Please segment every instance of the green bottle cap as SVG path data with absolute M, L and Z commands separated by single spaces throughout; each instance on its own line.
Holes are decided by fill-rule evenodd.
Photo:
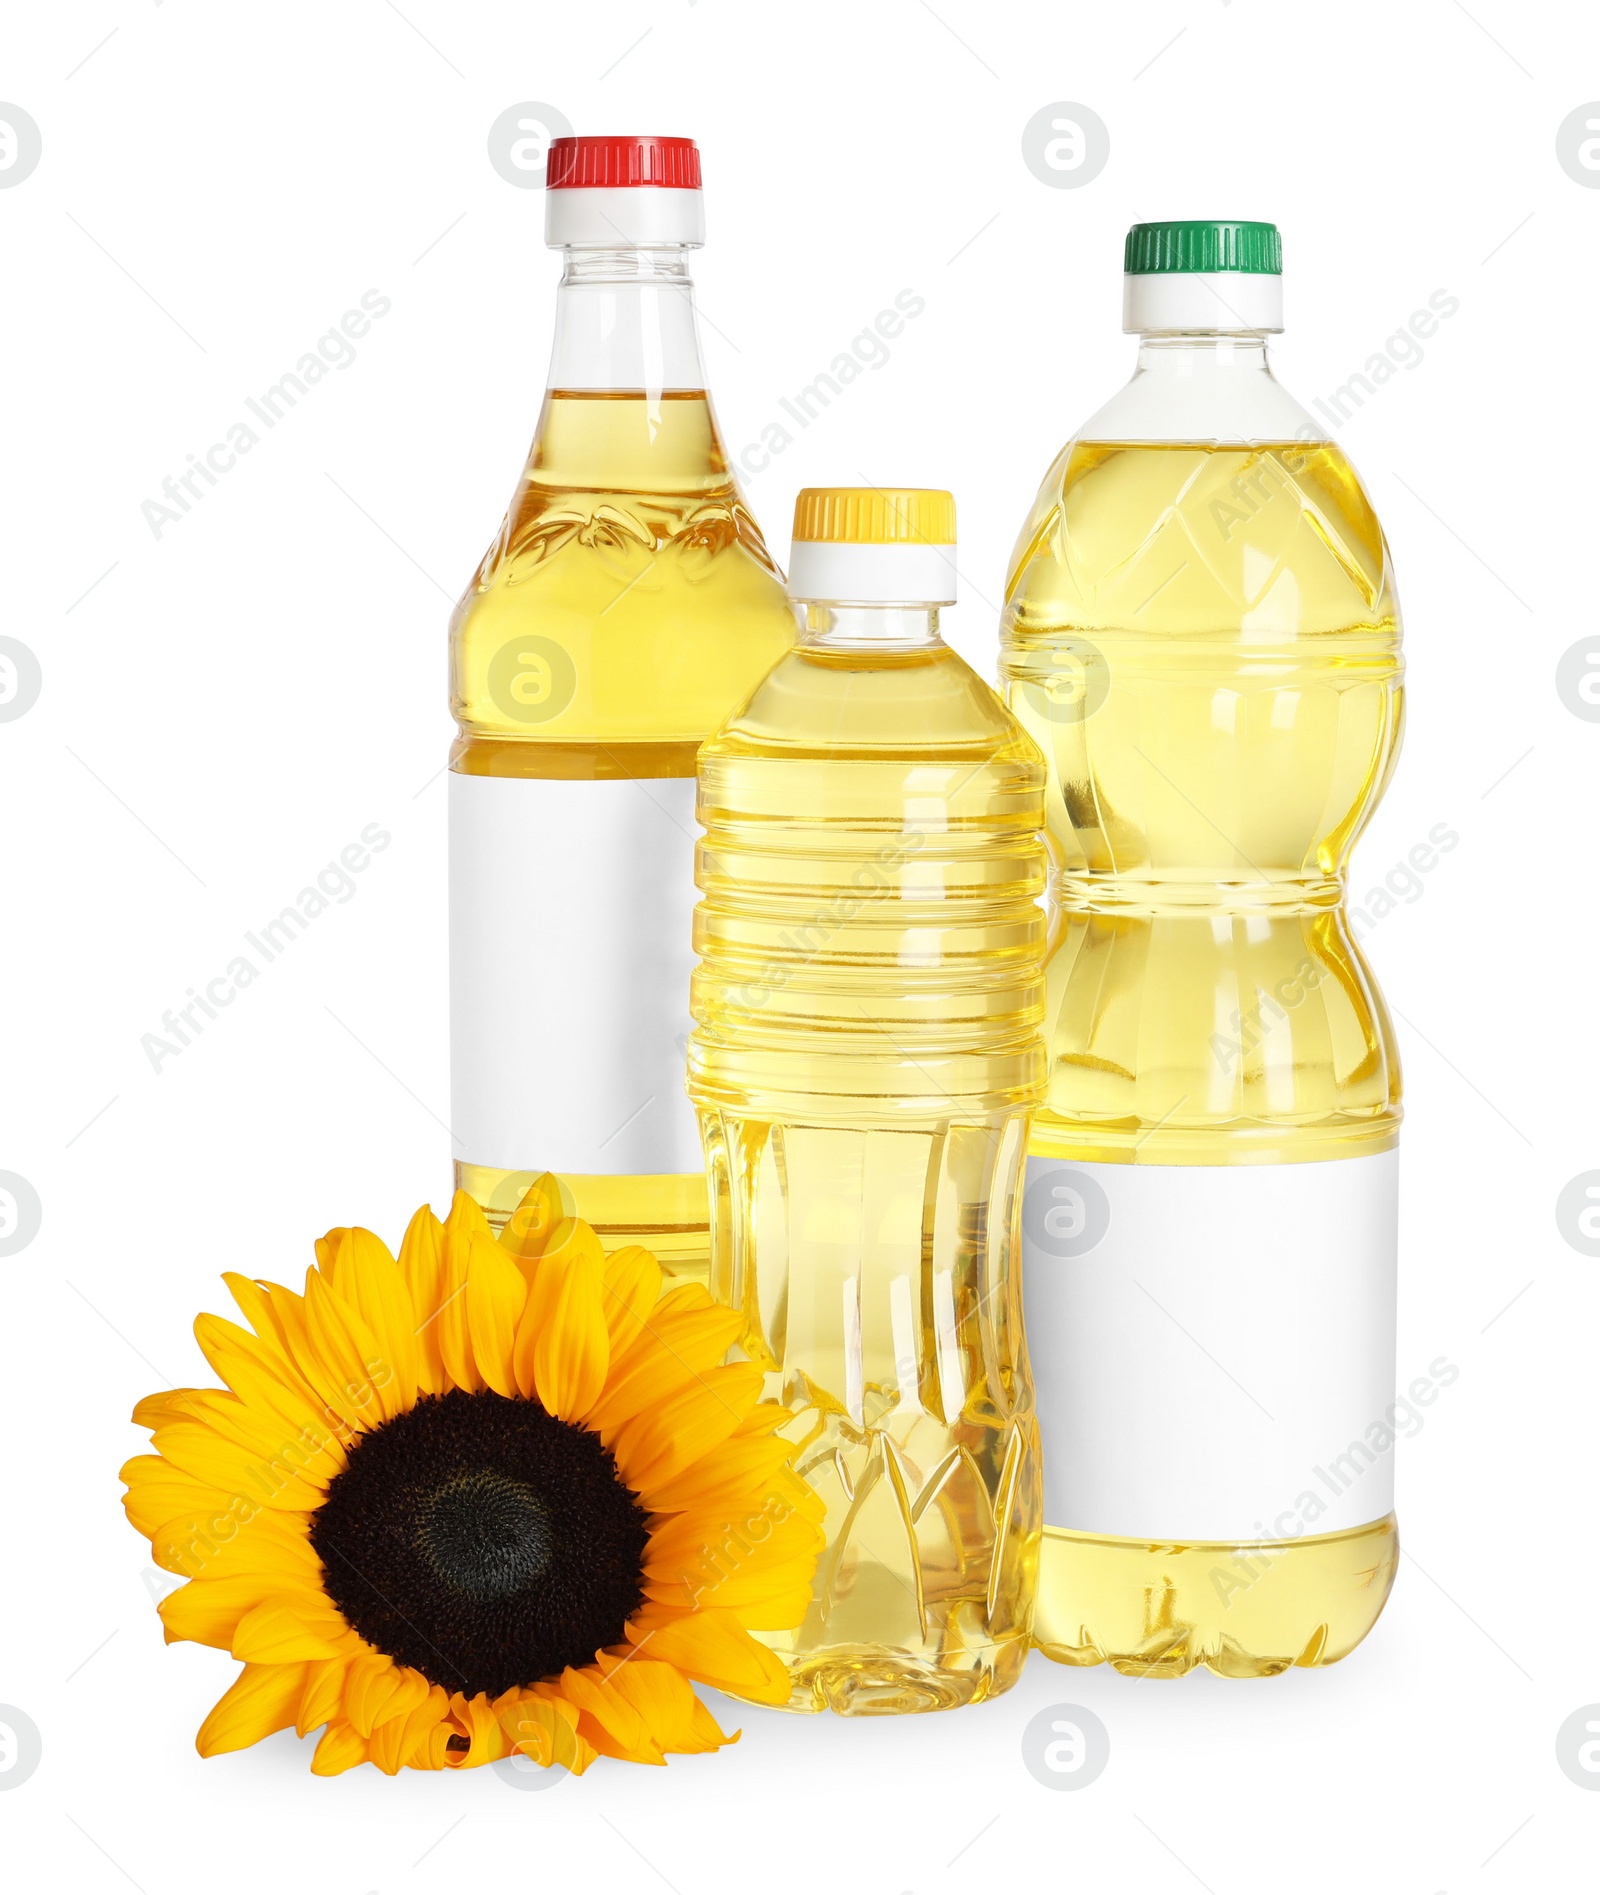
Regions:
M 1226 220 L 1192 220 L 1134 224 L 1126 237 L 1124 271 L 1128 275 L 1240 273 L 1260 275 L 1282 275 L 1282 244 L 1278 228 L 1271 223 Z

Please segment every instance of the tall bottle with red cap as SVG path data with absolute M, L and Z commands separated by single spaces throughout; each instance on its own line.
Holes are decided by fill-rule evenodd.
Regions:
M 450 759 L 452 1137 L 457 1181 L 499 1222 L 540 1172 L 552 1171 L 608 1247 L 642 1241 L 679 1273 L 704 1273 L 708 1253 L 704 1177 L 694 1114 L 684 1094 L 694 877 L 696 749 L 794 640 L 780 575 L 731 475 L 707 391 L 687 258 L 704 237 L 699 154 L 692 139 L 581 136 L 553 141 L 547 169 L 546 241 L 564 255 L 547 394 L 524 470 L 501 528 L 450 621 L 451 701 L 459 732 Z

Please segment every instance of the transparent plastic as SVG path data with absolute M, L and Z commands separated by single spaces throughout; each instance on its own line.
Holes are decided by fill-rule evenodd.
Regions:
M 730 472 L 705 386 L 685 249 L 570 249 L 559 296 L 549 387 L 523 475 L 501 529 L 451 620 L 451 702 L 460 732 L 450 757 L 451 770 L 477 775 L 583 780 L 693 778 L 696 749 L 794 640 L 795 628 L 777 570 Z M 709 1245 L 703 1173 L 562 1176 L 569 1211 L 590 1221 L 608 1247 L 643 1242 L 675 1273 L 704 1278 Z M 572 660 L 571 700 L 532 726 L 495 693 L 494 661 L 510 641 L 531 633 L 553 642 Z M 537 1151 L 516 1171 L 486 1164 L 469 1151 L 457 1155 L 456 1179 L 499 1225 L 547 1163 Z M 650 929 L 619 887 L 612 912 L 586 914 L 586 925 Z M 620 995 L 614 1016 L 596 1021 L 596 1034 L 627 1032 Z
M 1316 1161 L 1388 1150 L 1400 1125 L 1400 1075 L 1389 1018 L 1342 908 L 1348 857 L 1394 769 L 1402 725 L 1400 628 L 1386 545 L 1365 491 L 1342 452 L 1272 378 L 1259 335 L 1146 335 L 1133 381 L 1070 442 L 1047 475 L 1012 558 L 1001 636 L 1006 700 L 1046 755 L 1053 905 L 1048 976 L 1050 1079 L 1029 1150 L 1077 1162 L 1211 1166 Z M 1133 1542 L 1045 1527 L 1035 1639 L 1054 1658 L 1164 1677 L 1201 1665 L 1237 1677 L 1341 1658 L 1376 1622 L 1393 1577 L 1397 1547 L 1393 1515 L 1351 1533 L 1241 1545 Z M 1242 1559 L 1259 1577 L 1243 1592 L 1213 1582 Z M 1305 994 L 1289 1008 L 1262 1007 L 1262 994 Z
M 799 1471 L 827 1501 L 826 1543 L 807 1620 L 795 1633 L 761 1634 L 790 1667 L 793 1709 L 869 1713 L 929 1710 L 988 1698 L 1016 1681 L 1026 1656 L 1039 1522 L 1039 1463 L 1016 1266 L 1026 1119 L 1043 1086 L 1043 761 L 987 685 L 939 639 L 936 609 L 808 605 L 804 638 L 700 753 L 700 882 L 689 1087 L 700 1114 L 713 1212 L 713 1292 L 746 1312 L 745 1352 L 769 1371 L 769 1394 L 793 1407 Z

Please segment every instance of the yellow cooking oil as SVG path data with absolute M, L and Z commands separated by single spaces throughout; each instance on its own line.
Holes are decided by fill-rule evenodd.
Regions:
M 777 570 L 735 483 L 705 389 L 551 388 L 526 465 L 502 528 L 450 621 L 451 701 L 459 729 L 449 764 L 457 774 L 579 785 L 635 785 L 641 817 L 675 816 L 687 885 L 692 847 L 691 798 L 697 748 L 794 639 L 794 623 Z M 589 1220 L 608 1248 L 643 1243 L 675 1274 L 704 1278 L 709 1246 L 704 1178 L 690 1155 L 676 1171 L 561 1171 L 565 1213 Z M 680 942 L 658 942 L 666 923 L 602 860 L 588 877 L 544 888 L 549 910 L 567 933 L 633 931 L 643 952 L 660 945 L 682 955 L 687 1026 L 688 892 Z M 615 991 L 595 997 L 595 1059 L 564 1075 L 529 1067 L 527 1086 L 614 1087 L 619 1122 L 636 1104 L 626 1077 L 634 997 Z M 529 1151 L 519 1166 L 493 1162 L 457 1144 L 455 1179 L 499 1226 L 556 1154 Z M 501 862 L 502 877 L 542 877 L 536 829 L 528 859 Z M 503 1000 L 507 1011 L 531 1004 L 537 970 Z M 682 1028 L 672 1084 L 681 1100 Z
M 826 1542 L 805 1622 L 794 1632 L 760 1634 L 790 1668 L 793 1709 L 879 1714 L 941 1708 L 985 1699 L 1016 1681 L 1027 1651 L 1039 1521 L 1038 1452 L 1015 1261 L 1027 1118 L 1043 1087 L 1043 760 L 989 687 L 939 637 L 939 605 L 953 599 L 954 501 L 940 492 L 831 489 L 799 496 L 790 591 L 805 604 L 801 639 L 700 752 L 700 882 L 689 1077 L 705 1143 L 712 1208 L 712 1290 L 745 1313 L 744 1353 L 767 1368 L 770 1397 L 789 1405 L 799 1473 L 826 1501 Z
M 1393 1148 L 1400 1118 L 1400 1071 L 1383 1002 L 1342 909 L 1347 859 L 1393 768 L 1402 725 L 1400 630 L 1384 538 L 1355 471 L 1331 440 L 1201 440 L 1077 439 L 1051 469 L 1013 555 L 1004 610 L 1002 668 L 1007 702 L 1045 755 L 1053 907 L 1048 978 L 1049 1093 L 1033 1124 L 1030 1166 L 1154 1167 L 1181 1192 L 1186 1167 L 1297 1167 L 1313 1206 L 1328 1163 Z M 1329 1534 L 1316 1531 L 1322 1460 L 1309 1456 L 1302 1495 L 1290 1476 L 1223 1536 L 1200 1540 L 1152 1522 L 1130 1535 L 1066 1529 L 1046 1516 L 1034 1637 L 1051 1658 L 1144 1676 L 1177 1676 L 1200 1664 L 1229 1676 L 1260 1676 L 1344 1657 L 1374 1625 L 1394 1577 L 1398 1547 L 1393 1511 Z M 1228 1309 L 1228 1246 L 1262 1239 L 1244 1225 L 1213 1235 L 1195 1226 L 1174 1238 L 1174 1270 L 1207 1242 L 1220 1245 L 1221 1280 L 1194 1338 L 1256 1397 L 1243 1340 L 1257 1312 Z M 1133 1298 L 1131 1346 L 1171 1332 L 1172 1312 L 1154 1297 Z M 1174 1412 L 1152 1439 L 1151 1461 L 1184 1454 L 1185 1415 Z M 1062 1233 L 1081 1229 L 1090 1188 L 1062 1186 Z M 1077 1372 L 1047 1359 L 1033 1321 L 1030 1277 L 1030 1343 L 1042 1401 L 1047 1375 Z M 1165 363 L 1148 340 L 1142 369 L 1194 379 L 1204 365 Z M 1280 1272 L 1296 1272 L 1294 1240 L 1284 1233 Z M 1060 1269 L 1084 1268 L 1064 1241 Z

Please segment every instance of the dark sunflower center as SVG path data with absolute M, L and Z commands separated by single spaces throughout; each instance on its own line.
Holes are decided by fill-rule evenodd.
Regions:
M 555 1551 L 547 1511 L 531 1486 L 484 1468 L 457 1478 L 431 1498 L 422 1531 L 422 1544 L 443 1583 L 481 1599 L 499 1599 L 520 1590 L 546 1572 Z
M 647 1518 L 596 1435 L 553 1418 L 536 1402 L 457 1390 L 422 1402 L 357 1441 L 312 1521 L 310 1540 L 321 1559 L 328 1596 L 363 1639 L 447 1689 L 492 1695 L 592 1661 L 598 1650 L 621 1641 L 626 1623 L 643 1601 L 642 1565 L 648 1537 Z

